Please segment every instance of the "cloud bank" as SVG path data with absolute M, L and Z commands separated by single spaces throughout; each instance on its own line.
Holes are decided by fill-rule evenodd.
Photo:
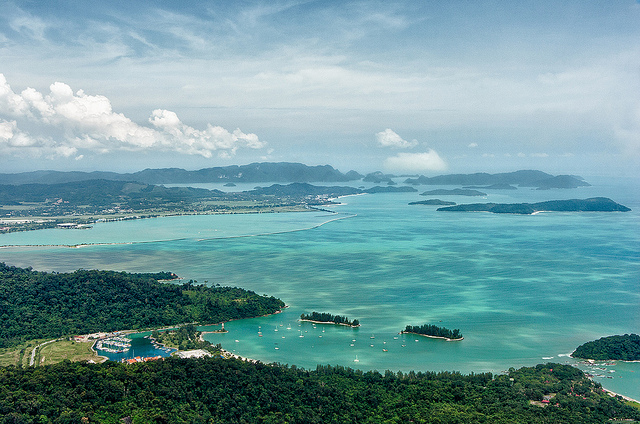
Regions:
M 413 173 L 428 172 L 443 171 L 447 169 L 448 167 L 445 161 L 439 156 L 437 152 L 429 148 L 428 151 L 420 153 L 400 153 L 395 156 L 387 158 L 384 163 L 384 166 L 386 170 L 394 172 L 409 172 Z
M 32 88 L 27 88 L 18 94 L 12 90 L 4 75 L 0 73 L 0 154 L 27 157 L 82 157 L 88 154 L 102 154 L 117 151 L 151 151 L 172 152 L 187 155 L 198 155 L 208 158 L 217 155 L 221 157 L 232 157 L 239 148 L 260 149 L 267 145 L 254 134 L 247 134 L 238 129 L 231 132 L 222 127 L 209 124 L 203 131 L 184 124 L 173 111 L 157 109 L 152 112 L 148 126 L 137 124 L 121 113 L 114 112 L 108 98 L 100 95 L 89 95 L 80 90 L 75 93 L 67 84 L 56 82 L 50 86 L 50 92 L 45 95 Z

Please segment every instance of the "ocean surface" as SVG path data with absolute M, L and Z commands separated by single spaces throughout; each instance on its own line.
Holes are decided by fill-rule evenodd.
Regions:
M 494 372 L 548 362 L 577 363 L 567 356 L 581 343 L 609 335 L 640 332 L 640 179 L 586 177 L 593 187 L 543 191 L 528 189 L 489 191 L 487 197 L 438 196 L 459 203 L 495 202 L 508 203 L 605 196 L 633 209 L 626 213 L 541 213 L 530 216 L 437 212 L 436 206 L 408 205 L 410 201 L 425 200 L 419 193 L 440 187 L 418 186 L 418 192 L 359 195 L 341 198 L 342 204 L 322 211 L 291 213 L 172 217 L 96 224 L 89 230 L 56 229 L 0 235 L 0 262 L 47 271 L 69 271 L 81 268 L 141 272 L 172 271 L 186 279 L 241 287 L 281 298 L 289 307 L 277 315 L 227 323 L 225 334 L 206 334 L 206 338 L 241 356 L 313 369 L 319 364 L 343 365 L 364 370 Z M 600 376 L 593 378 L 608 389 L 640 400 L 640 363 L 617 363 L 612 365 L 582 368 Z M 397 334 L 407 326 L 427 323 L 461 330 L 465 340 L 454 342 Z M 301 313 L 326 312 L 359 319 L 362 325 L 359 329 L 297 322 Z M 252 188 L 255 184 L 230 188 L 217 184 L 201 184 L 197 186 L 238 191 Z

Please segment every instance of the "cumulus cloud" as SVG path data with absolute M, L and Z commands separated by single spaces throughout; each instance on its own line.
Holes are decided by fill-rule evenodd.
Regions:
M 474 142 L 473 142 L 469 144 L 468 145 L 469 148 L 473 148 L 478 147 L 478 144 Z
M 414 147 L 418 144 L 416 140 L 412 140 L 411 142 L 405 140 L 392 130 L 387 128 L 383 131 L 376 133 L 376 139 L 379 144 L 384 147 L 403 148 L 409 148 Z
M 428 151 L 420 153 L 400 153 L 395 156 L 387 158 L 384 163 L 385 169 L 396 172 L 420 172 L 443 171 L 448 167 L 445 161 L 433 149 L 429 149 Z
M 183 123 L 174 112 L 160 109 L 152 111 L 148 126 L 137 124 L 121 113 L 114 112 L 108 98 L 100 95 L 88 95 L 82 90 L 75 92 L 67 84 L 56 82 L 50 86 L 50 92 L 45 95 L 32 88 L 27 88 L 18 94 L 12 90 L 3 74 L 0 74 L 0 152 L 11 155 L 56 157 L 77 155 L 81 159 L 85 154 L 106 153 L 120 150 L 131 151 L 155 151 L 174 152 L 189 155 L 232 157 L 239 148 L 260 149 L 267 145 L 254 134 L 247 134 L 238 129 L 231 131 L 209 124 L 202 130 L 191 127 Z

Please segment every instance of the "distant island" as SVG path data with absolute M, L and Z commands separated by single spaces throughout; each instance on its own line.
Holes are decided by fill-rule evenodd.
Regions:
M 359 320 L 355 319 L 350 321 L 346 316 L 334 315 L 327 313 L 314 312 L 310 314 L 301 314 L 300 319 L 301 321 L 305 321 L 322 324 L 334 324 L 348 326 L 356 328 L 360 326 Z
M 608 198 L 600 197 L 595 198 L 562 200 L 557 200 L 534 203 L 503 204 L 495 203 L 463 204 L 439 208 L 436 211 L 451 211 L 474 212 L 481 211 L 502 214 L 533 214 L 537 212 L 549 211 L 560 212 L 627 212 L 631 210 L 625 206 L 619 204 Z
M 591 359 L 596 360 L 612 360 L 635 361 L 640 361 L 640 335 L 634 334 L 627 334 L 623 335 L 616 335 L 601 338 L 597 340 L 588 342 L 581 345 L 570 355 L 575 358 Z
M 489 186 L 506 184 L 509 185 L 513 184 L 522 187 L 533 187 L 543 190 L 555 188 L 574 188 L 591 186 L 579 176 L 565 175 L 554 176 L 541 171 L 531 170 L 521 170 L 515 172 L 492 174 L 485 173 L 463 174 L 453 174 L 430 177 L 420 176 L 416 178 L 410 178 L 403 181 L 407 184 L 420 185 L 432 185 Z
M 407 325 L 404 331 L 401 332 L 401 334 L 415 334 L 433 338 L 438 338 L 443 339 L 449 341 L 456 341 L 463 340 L 463 337 L 459 329 L 450 330 L 444 327 L 440 327 L 433 325 L 425 324 L 421 326 L 415 326 Z
M 408 203 L 410 205 L 430 205 L 443 206 L 456 205 L 456 203 L 454 202 L 449 201 L 445 201 L 438 199 L 429 199 L 431 200 L 417 201 L 416 201 Z
M 486 196 L 487 194 L 477 190 L 463 189 L 457 188 L 455 189 L 438 189 L 424 192 L 419 195 L 423 196 L 446 195 L 471 196 Z
M 462 187 L 463 189 L 482 190 L 517 190 L 517 187 L 514 186 L 509 184 L 503 183 L 498 183 L 494 184 L 485 186 L 466 186 Z

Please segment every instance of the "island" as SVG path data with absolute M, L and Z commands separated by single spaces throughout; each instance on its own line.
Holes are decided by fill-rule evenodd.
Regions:
M 514 186 L 509 184 L 503 183 L 495 183 L 497 184 L 493 184 L 484 186 L 467 186 L 461 187 L 464 189 L 485 190 L 517 190 L 517 187 Z
M 486 196 L 487 194 L 483 192 L 477 190 L 465 189 L 455 188 L 457 189 L 438 189 L 424 192 L 419 195 L 423 196 L 446 195 L 471 196 Z
M 454 212 L 458 211 L 467 212 L 476 212 L 480 211 L 501 214 L 533 214 L 539 212 L 625 212 L 632 210 L 625 206 L 619 204 L 608 198 L 600 197 L 595 198 L 562 200 L 557 200 L 534 203 L 524 203 L 506 204 L 492 203 L 462 204 L 453 206 L 438 208 L 437 211 L 445 211 Z
M 414 334 L 423 336 L 433 338 L 443 339 L 449 341 L 459 341 L 464 339 L 459 329 L 450 330 L 444 327 L 440 327 L 433 325 L 425 324 L 421 326 L 415 326 L 407 325 L 404 331 L 399 334 Z
M 310 314 L 301 314 L 300 321 L 304 321 L 316 323 L 321 324 L 331 324 L 342 325 L 351 327 L 355 328 L 360 326 L 359 320 L 355 319 L 350 321 L 346 316 L 334 315 L 327 313 L 313 312 Z
M 417 201 L 416 201 L 408 203 L 408 205 L 426 205 L 445 206 L 456 205 L 456 203 L 454 202 L 449 201 L 445 201 L 438 199 L 429 199 L 431 200 Z
M 616 335 L 604 337 L 597 340 L 588 342 L 581 345 L 572 353 L 572 357 L 577 358 L 599 360 L 611 360 L 634 361 L 640 361 L 640 335 L 633 334 Z
M 452 174 L 430 177 L 420 176 L 416 178 L 409 178 L 404 181 L 406 184 L 419 185 L 449 185 L 472 186 L 480 186 L 505 187 L 513 184 L 523 187 L 534 187 L 541 190 L 556 188 L 562 188 L 566 189 L 590 186 L 582 177 L 571 175 L 559 175 L 555 176 L 541 171 L 533 170 L 521 170 L 512 172 L 493 174 L 484 173 L 464 174 Z

